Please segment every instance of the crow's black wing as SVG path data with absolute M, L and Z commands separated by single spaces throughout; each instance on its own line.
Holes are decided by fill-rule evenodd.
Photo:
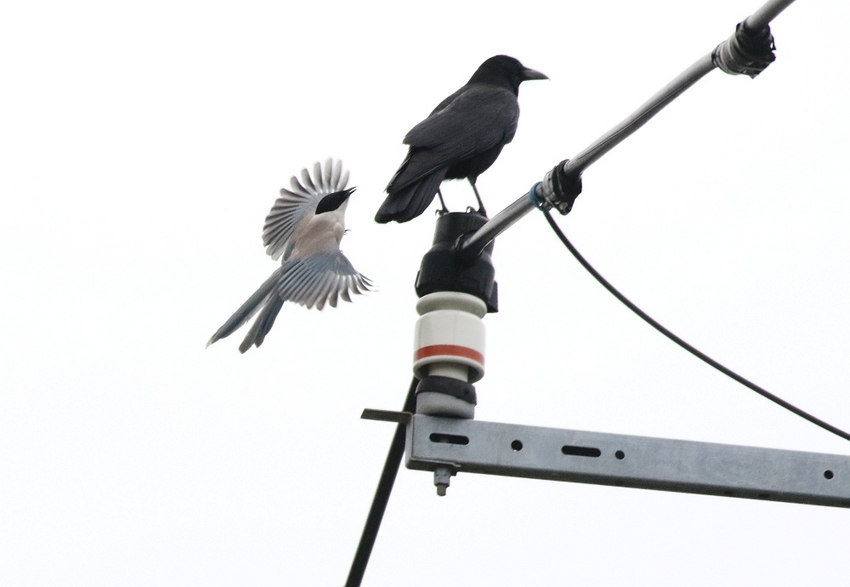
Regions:
M 432 114 L 407 133 L 403 142 L 411 147 L 411 151 L 401 170 L 391 183 L 392 190 L 399 190 L 441 168 L 510 142 L 516 131 L 519 114 L 519 108 L 516 97 L 510 90 L 493 86 L 476 85 L 466 87 L 456 93 L 455 98 L 442 108 L 438 107 Z

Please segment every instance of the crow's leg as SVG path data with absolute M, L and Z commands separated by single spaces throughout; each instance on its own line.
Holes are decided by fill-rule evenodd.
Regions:
M 437 212 L 440 214 L 444 214 L 449 212 L 449 211 L 446 206 L 440 189 L 438 187 L 437 194 L 438 195 L 442 208 L 442 210 Z
M 486 217 L 487 215 L 486 211 L 483 204 L 477 189 L 474 180 L 471 179 L 469 180 L 474 192 L 479 206 L 478 213 Z

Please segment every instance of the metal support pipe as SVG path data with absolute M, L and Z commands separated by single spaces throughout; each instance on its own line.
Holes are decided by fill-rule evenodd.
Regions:
M 744 21 L 745 26 L 751 30 L 759 30 L 766 26 L 795 0 L 771 0 L 763 5 Z
M 534 193 L 537 186 L 534 186 L 528 193 L 497 214 L 471 236 L 461 243 L 460 247 L 463 253 L 471 257 L 476 256 L 501 233 L 518 221 L 536 207 Z
M 579 178 L 584 170 L 636 131 L 667 105 L 716 67 L 712 52 L 702 57 L 653 96 L 632 114 L 566 163 L 563 169 L 568 176 Z M 533 187 L 534 193 L 530 192 L 517 200 L 489 221 L 473 235 L 459 245 L 464 253 L 472 255 L 481 251 L 487 244 L 529 212 L 541 202 L 544 207 L 551 207 L 551 195 L 548 182 L 544 181 Z M 761 30 L 795 0 L 770 0 L 744 21 L 744 26 L 751 30 Z
M 588 167 L 641 127 L 667 105 L 716 67 L 709 54 L 700 59 L 652 97 L 631 115 L 598 139 L 566 164 L 564 168 L 566 173 L 578 177 Z M 497 236 L 503 232 L 536 207 L 537 201 L 546 202 L 551 194 L 544 188 L 546 181 L 538 184 L 531 191 L 514 202 L 488 222 L 474 234 L 460 245 L 464 253 L 476 254 Z
M 653 96 L 631 115 L 592 144 L 569 162 L 565 167 L 565 171 L 569 174 L 581 174 L 584 170 L 641 127 L 667 105 L 716 67 L 710 53 L 702 57 Z

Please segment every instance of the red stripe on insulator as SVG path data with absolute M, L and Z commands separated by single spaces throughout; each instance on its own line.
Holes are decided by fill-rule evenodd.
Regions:
M 476 350 L 464 346 L 441 344 L 423 347 L 415 351 L 414 356 L 414 361 L 433 356 L 446 355 L 461 357 L 473 360 L 483 365 L 484 363 L 484 355 Z

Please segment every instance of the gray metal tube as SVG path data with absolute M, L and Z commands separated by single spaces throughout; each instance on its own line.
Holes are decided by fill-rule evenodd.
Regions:
M 462 243 L 460 248 L 465 253 L 476 256 L 496 237 L 536 207 L 531 198 L 531 192 L 520 198 L 500 212 L 479 229 L 469 238 Z
M 662 109 L 716 67 L 710 53 L 701 58 L 652 97 L 630 116 L 597 140 L 567 163 L 563 170 L 570 175 L 579 176 L 589 166 L 637 130 Z M 536 204 L 530 193 L 520 198 L 490 220 L 471 237 L 461 244 L 461 250 L 468 254 L 477 254 L 492 240 L 532 210 Z M 769 0 L 743 22 L 750 30 L 757 30 L 766 26 L 795 0 Z M 550 195 L 548 183 L 544 181 L 535 186 L 535 196 L 537 200 L 545 203 Z
M 664 107 L 690 87 L 715 67 L 709 54 L 699 60 L 652 97 L 630 116 L 594 142 L 566 165 L 565 172 L 579 175 L 589 166 L 641 127 Z M 530 193 L 517 200 L 489 221 L 460 246 L 465 253 L 477 254 L 492 240 L 533 209 L 535 205 Z M 547 194 L 545 183 L 536 185 L 536 197 L 545 203 Z
M 745 26 L 751 30 L 760 30 L 766 26 L 795 0 L 770 0 L 756 11 L 744 21 Z
M 565 166 L 565 172 L 580 174 L 588 167 L 621 142 L 640 128 L 662 109 L 716 67 L 710 53 L 698 60 L 681 74 L 654 95 L 631 115 L 601 137 L 580 153 Z

